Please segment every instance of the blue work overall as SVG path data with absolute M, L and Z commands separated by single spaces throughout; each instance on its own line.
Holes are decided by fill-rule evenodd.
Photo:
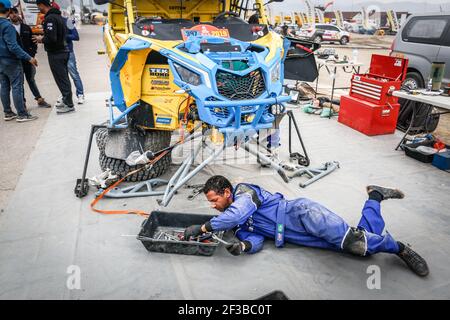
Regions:
M 367 200 L 362 211 L 362 216 L 356 228 L 352 228 L 339 216 L 317 202 L 304 198 L 300 198 L 293 200 L 285 200 L 283 195 L 279 193 L 272 194 L 259 186 L 248 184 L 238 184 L 233 191 L 233 203 L 222 213 L 210 220 L 211 226 L 214 231 L 236 229 L 236 236 L 242 241 L 247 241 L 251 243 L 250 253 L 255 253 L 262 249 L 265 238 L 275 239 L 276 247 L 282 247 L 285 242 L 305 246 L 323 248 L 339 251 L 346 251 L 360 255 L 373 254 L 379 252 L 398 253 L 399 249 L 398 244 L 389 233 L 382 234 L 385 224 L 380 212 L 380 203 L 374 200 Z M 360 249 L 355 250 L 355 242 Z

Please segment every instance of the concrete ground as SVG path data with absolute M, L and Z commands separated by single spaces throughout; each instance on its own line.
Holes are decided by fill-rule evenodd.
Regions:
M 36 121 L 25 123 L 8 122 L 0 121 L 0 161 L 4 165 L 0 167 L 0 174 L 2 178 L 0 182 L 0 215 L 6 206 L 9 198 L 12 194 L 26 164 L 41 134 L 51 110 L 37 107 L 27 83 L 25 83 L 25 91 L 27 103 L 27 107 L 32 114 L 40 117 Z M 74 43 L 79 70 L 84 86 L 85 92 L 94 93 L 100 91 L 105 91 L 109 84 L 107 73 L 107 58 L 96 54 L 97 49 L 103 49 L 103 44 L 101 38 L 101 28 L 96 26 L 80 26 L 81 41 Z M 52 105 L 56 102 L 59 92 L 50 71 L 46 54 L 42 45 L 39 45 L 37 59 L 39 64 L 36 74 L 36 81 L 42 96 Z M 75 87 L 73 86 L 73 94 L 75 94 Z
M 190 182 L 202 184 L 211 174 L 226 174 L 234 183 L 244 181 L 259 184 L 271 192 L 281 192 L 288 198 L 307 197 L 318 201 L 332 209 L 353 225 L 357 224 L 366 195 L 365 186 L 372 183 L 396 186 L 406 192 L 405 200 L 390 200 L 383 203 L 383 214 L 389 232 L 397 239 L 409 243 L 427 259 L 431 272 L 426 279 L 417 277 L 395 256 L 380 254 L 367 258 L 360 258 L 328 251 L 289 245 L 282 249 L 276 249 L 272 241 L 266 241 L 264 250 L 254 255 L 231 256 L 220 246 L 212 257 L 204 257 L 149 253 L 136 238 L 143 218 L 132 215 L 107 216 L 91 212 L 89 205 L 93 198 L 93 190 L 82 200 L 73 195 L 75 181 L 81 174 L 90 125 L 104 121 L 107 113 L 103 100 L 108 96 L 106 63 L 104 57 L 97 57 L 94 50 L 101 45 L 99 27 L 82 28 L 86 51 L 77 50 L 82 76 L 99 85 L 88 91 L 86 104 L 77 108 L 76 113 L 59 116 L 52 110 L 48 111 L 48 120 L 43 122 L 35 144 L 24 162 L 14 190 L 8 197 L 8 203 L 0 217 L 0 299 L 253 299 L 274 290 L 282 290 L 292 299 L 423 299 L 450 298 L 450 246 L 448 197 L 450 186 L 449 174 L 406 157 L 403 152 L 393 150 L 402 134 L 368 137 L 337 122 L 335 118 L 329 120 L 295 111 L 313 167 L 330 160 L 340 161 L 341 168 L 305 189 L 298 188 L 298 179 L 286 184 L 269 169 L 260 169 L 252 158 L 243 158 L 240 152 L 236 158 L 228 151 L 227 164 L 217 163 L 208 167 Z M 154 197 L 123 200 L 104 199 L 98 204 L 101 209 L 138 209 L 150 212 L 156 209 L 181 212 L 213 213 L 201 195 L 192 201 L 186 199 L 189 190 L 182 188 L 167 208 L 159 208 Z M 88 174 L 92 176 L 100 172 L 97 149 L 94 144 Z M 372 270 L 380 268 L 380 289 L 370 289 Z M 80 288 L 75 290 L 71 285 L 79 270 Z M 7 139 L 2 145 L 9 150 L 15 149 L 15 142 Z M 2 173 L 18 163 L 2 162 Z M 281 124 L 282 136 L 287 137 L 287 120 Z M 287 159 L 287 142 L 284 142 L 281 157 Z

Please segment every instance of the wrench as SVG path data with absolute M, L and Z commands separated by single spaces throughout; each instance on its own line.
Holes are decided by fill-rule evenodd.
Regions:
M 212 238 L 225 245 L 229 246 L 233 245 L 230 243 L 225 241 L 220 238 L 215 234 L 213 232 L 212 237 Z

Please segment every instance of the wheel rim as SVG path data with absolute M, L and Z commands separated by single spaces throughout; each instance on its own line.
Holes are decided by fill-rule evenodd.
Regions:
M 414 89 L 418 89 L 418 84 L 416 80 L 412 78 L 408 78 L 403 82 L 403 86 L 405 86 L 412 90 Z
M 342 38 L 341 42 L 342 44 L 346 44 L 347 42 L 347 38 L 343 37 L 345 38 Z
M 315 43 L 320 43 L 321 42 L 321 38 L 320 37 L 316 37 L 314 40 Z

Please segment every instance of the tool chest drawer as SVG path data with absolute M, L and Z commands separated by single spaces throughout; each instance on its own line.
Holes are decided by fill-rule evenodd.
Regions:
M 380 55 L 372 55 L 371 63 L 368 74 L 354 74 L 351 81 L 350 96 L 381 105 L 390 104 L 394 104 L 398 102 L 398 98 L 394 97 L 390 93 L 395 90 L 399 90 L 406 74 L 408 62 L 407 59 L 393 57 Z

